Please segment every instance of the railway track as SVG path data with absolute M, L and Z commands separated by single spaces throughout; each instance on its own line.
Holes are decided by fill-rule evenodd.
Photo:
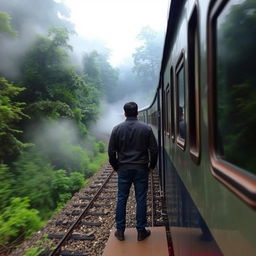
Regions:
M 49 253 L 49 256 L 61 255 L 66 256 L 73 255 L 82 256 L 91 255 L 91 249 L 96 238 L 97 229 L 102 226 L 108 214 L 113 213 L 113 205 L 108 202 L 115 200 L 117 179 L 116 174 L 109 165 L 94 182 L 90 187 L 90 190 L 83 190 L 84 196 L 78 195 L 77 202 L 73 204 L 73 210 L 64 213 L 70 218 L 68 220 L 60 221 L 56 223 L 59 227 L 59 232 L 55 232 L 54 234 L 48 234 L 48 238 L 55 239 L 60 239 L 55 249 Z M 64 233 L 62 233 L 64 228 Z
M 164 226 L 165 224 L 163 218 L 162 206 L 163 202 L 162 201 L 163 199 L 160 192 L 160 183 L 158 174 L 156 170 L 155 170 L 151 173 L 149 181 L 150 182 L 149 191 L 150 195 L 149 197 L 149 201 L 151 205 L 150 213 L 151 215 L 149 220 L 150 226 Z
M 111 230 L 115 224 L 115 213 L 117 186 L 117 174 L 108 164 L 92 177 L 90 183 L 84 188 L 74 195 L 74 196 L 60 213 L 52 220 L 48 224 L 41 232 L 41 236 L 47 236 L 48 240 L 44 248 L 47 248 L 39 255 L 56 256 L 90 256 L 101 255 L 103 251 Z M 149 182 L 148 201 L 148 226 L 155 226 L 163 225 L 162 211 L 161 213 L 162 204 L 159 187 L 159 180 L 157 170 L 150 174 Z M 136 227 L 136 206 L 133 187 L 132 185 L 127 205 L 127 227 Z M 12 253 L 11 256 L 23 255 L 20 249 L 19 253 Z M 31 248 L 33 245 L 26 244 L 27 248 Z M 49 247 L 49 238 L 52 244 Z

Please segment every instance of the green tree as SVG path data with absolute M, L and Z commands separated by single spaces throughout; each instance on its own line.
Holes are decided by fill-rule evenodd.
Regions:
M 133 70 L 141 81 L 148 84 L 149 89 L 155 88 L 158 81 L 157 81 L 160 69 L 161 60 L 162 46 L 162 42 L 161 33 L 156 32 L 149 27 L 144 27 L 138 35 L 138 39 L 142 41 L 143 43 L 140 47 L 136 48 L 134 55 L 133 53 L 134 65 Z
M 80 126 L 81 129 L 86 129 L 92 122 L 96 121 L 97 118 L 99 114 L 99 103 L 100 95 L 99 90 L 92 86 L 90 83 L 86 82 L 82 76 L 76 75 L 75 80 L 76 85 L 77 83 L 77 88 L 75 92 L 75 94 L 77 101 L 76 107 L 74 111 L 75 118 Z M 85 131 L 83 135 L 87 135 L 87 131 Z M 82 125 L 84 124 L 85 126 Z
M 96 152 L 102 153 L 106 152 L 106 144 L 102 141 L 100 141 L 95 144 L 96 146 Z
M 57 202 L 61 204 L 66 203 L 66 201 L 70 199 L 72 195 L 80 189 L 84 183 L 84 178 L 82 174 L 78 172 L 72 172 L 69 176 L 65 170 L 59 170 L 55 171 L 54 176 L 52 182 L 53 192 Z
M 54 0 L 46 0 L 42 1 L 26 0 L 21 1 L 19 0 L 4 1 L 4 0 L 0 2 L 0 10 L 8 14 L 11 18 L 9 21 L 11 25 L 17 32 L 18 36 L 15 38 L 10 38 L 7 33 L 0 33 L 1 43 L 0 57 L 1 61 L 0 70 L 0 76 L 3 76 L 10 80 L 16 80 L 21 73 L 20 66 L 25 52 L 30 46 L 39 31 L 41 35 L 46 35 L 50 26 L 65 27 L 70 30 L 74 30 L 74 25 L 68 19 L 70 11 L 64 3 L 57 2 Z
M 0 142 L 1 146 L 0 151 L 0 163 L 11 161 L 9 159 L 19 152 L 25 145 L 19 140 L 18 135 L 23 132 L 17 128 L 17 123 L 23 118 L 28 116 L 23 113 L 23 109 L 26 103 L 16 102 L 15 99 L 20 92 L 24 90 L 24 88 L 17 87 L 10 83 L 4 78 L 0 76 L 0 89 L 1 93 L 0 96 Z
M 13 186 L 15 183 L 14 177 L 13 176 L 8 166 L 4 164 L 0 164 L 0 203 L 1 201 L 0 209 L 0 213 L 9 203 L 9 201 L 13 194 Z
M 116 100 L 114 92 L 117 86 L 118 78 L 119 75 L 117 70 L 111 66 L 111 65 L 108 60 L 108 56 L 105 54 L 100 54 L 95 51 L 92 52 L 84 55 L 83 62 L 83 72 L 85 75 L 85 81 L 101 92 L 101 96 L 106 97 L 107 101 L 112 102 Z
M 108 58 L 106 55 L 100 54 L 97 59 L 97 63 L 99 67 L 99 74 L 101 83 L 102 91 L 104 95 L 108 102 L 113 102 L 116 100 L 115 95 L 113 92 L 115 91 L 117 87 L 118 77 L 119 75 L 117 69 L 113 68 L 110 63 L 109 64 Z
M 23 62 L 22 69 L 23 74 L 22 79 L 24 85 L 27 85 L 27 89 L 25 92 L 26 102 L 34 102 L 47 99 L 52 101 L 61 99 L 64 102 L 68 104 L 76 100 L 73 92 L 75 88 L 76 84 L 72 83 L 74 71 L 68 60 L 68 50 L 72 49 L 68 43 L 69 33 L 67 29 L 63 28 L 52 28 L 49 32 L 48 37 L 44 37 L 40 36 L 34 43 L 30 50 L 26 55 Z
M 70 175 L 70 191 L 73 193 L 79 191 L 79 190 L 83 185 L 85 181 L 84 182 L 84 177 L 81 173 L 77 172 L 72 172 Z
M 64 203 L 71 198 L 72 195 L 70 189 L 70 179 L 68 178 L 65 170 L 59 170 L 55 172 L 54 177 L 52 181 L 52 185 L 54 193 L 55 200 L 60 203 Z
M 51 119 L 57 119 L 61 117 L 68 117 L 73 118 L 74 114 L 72 110 L 69 105 L 63 102 L 58 100 L 56 101 L 45 100 L 41 100 L 30 104 L 26 107 L 27 114 L 28 112 L 30 116 L 34 116 L 32 121 L 40 120 L 41 118 L 45 118 L 47 117 Z
M 34 31 L 39 29 L 41 31 L 47 31 L 50 26 L 59 26 L 66 27 L 69 29 L 73 29 L 74 25 L 68 21 L 70 11 L 67 6 L 63 3 L 57 2 L 53 0 L 36 1 L 32 0 L 22 0 L 24 1 L 17 0 L 13 0 L 9 1 L 0 1 L 0 9 L 5 12 L 9 13 L 12 18 L 12 24 L 15 29 L 21 33 L 25 33 L 25 36 L 31 35 L 31 29 L 32 33 L 36 33 Z M 65 17 L 64 19 L 60 17 Z M 61 16 L 57 14 L 61 14 Z
M 35 147 L 33 147 L 26 151 L 25 151 L 20 155 L 18 160 L 14 163 L 15 167 L 16 182 L 18 185 L 16 188 L 15 194 L 20 197 L 29 197 L 31 206 L 36 209 L 40 211 L 40 216 L 44 218 L 50 217 L 53 209 L 57 206 L 57 202 L 55 202 L 53 198 L 52 187 L 52 181 L 54 174 L 54 170 L 52 166 L 47 159 L 41 156 L 40 155 Z
M 98 65 L 97 64 L 97 59 L 99 55 L 96 51 L 94 51 L 90 53 L 86 53 L 83 58 L 83 73 L 84 73 L 86 77 L 86 81 L 91 84 L 100 91 L 101 90 L 102 90 L 100 78 L 100 69 Z
M 33 122 L 46 118 L 54 119 L 64 117 L 76 120 L 82 135 L 87 135 L 87 125 L 97 118 L 99 101 L 97 89 L 93 88 L 78 74 L 70 63 L 68 51 L 73 48 L 68 44 L 69 32 L 64 28 L 52 28 L 49 33 L 49 37 L 39 37 L 33 45 L 31 49 L 26 56 L 23 65 L 23 69 L 22 84 L 28 85 L 26 90 L 23 95 L 23 99 L 28 102 L 27 111 L 33 118 Z
M 11 27 L 10 20 L 11 19 L 10 16 L 5 12 L 0 12 L 0 39 L 3 33 L 4 34 L 11 35 L 15 35 L 18 33 Z

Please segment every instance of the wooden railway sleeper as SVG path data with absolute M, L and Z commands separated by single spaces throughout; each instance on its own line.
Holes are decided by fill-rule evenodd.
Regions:
M 108 177 L 91 200 L 90 201 L 87 206 L 84 210 L 80 215 L 73 225 L 69 228 L 66 234 L 65 233 L 61 240 L 56 247 L 50 254 L 49 256 L 60 255 L 61 249 L 64 243 L 65 242 L 70 238 L 68 237 L 72 237 L 72 233 L 75 228 L 79 225 L 82 219 L 87 213 L 90 208 L 94 203 L 94 202 L 99 196 L 103 189 L 107 184 L 112 176 L 114 172 L 113 170 Z

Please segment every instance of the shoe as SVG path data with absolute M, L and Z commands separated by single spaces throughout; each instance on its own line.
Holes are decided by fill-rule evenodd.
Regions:
M 150 230 L 146 230 L 146 229 L 143 231 L 138 231 L 138 235 L 137 239 L 138 241 L 142 241 L 149 236 L 150 236 L 151 232 Z
M 120 241 L 124 241 L 124 232 L 119 230 L 116 230 L 114 234 L 116 238 Z

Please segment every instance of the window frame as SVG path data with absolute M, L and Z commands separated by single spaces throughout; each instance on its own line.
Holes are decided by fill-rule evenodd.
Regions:
M 170 126 L 171 128 L 170 121 L 171 121 L 170 118 L 171 113 L 170 112 L 170 84 L 168 83 L 166 87 L 165 93 L 165 97 L 166 113 L 166 117 L 165 115 L 166 121 L 166 135 L 169 139 L 170 137 Z
M 167 89 L 163 88 L 162 93 L 162 99 L 163 113 L 162 112 L 163 119 L 162 121 L 163 125 L 162 123 L 163 127 L 163 132 L 165 138 L 166 135 L 166 131 L 167 133 L 166 129 L 167 125 L 166 116 L 166 90 Z
M 174 76 L 173 67 L 171 67 L 170 72 L 170 106 L 171 110 L 170 123 L 170 136 L 173 143 L 175 142 L 175 112 L 174 91 Z
M 184 151 L 185 151 L 187 137 L 187 133 L 186 131 L 187 127 L 186 110 L 186 89 L 187 89 L 186 85 L 186 81 L 185 62 L 185 55 L 183 49 L 178 59 L 175 69 L 175 79 L 176 99 L 176 110 L 175 108 L 176 116 L 176 143 L 178 147 Z M 185 131 L 185 139 L 181 138 L 179 130 L 179 112 L 178 114 L 179 108 L 179 87 L 178 76 L 179 72 L 183 69 L 184 69 L 184 111 Z
M 200 110 L 201 105 L 200 98 L 200 58 L 199 35 L 199 23 L 198 8 L 197 4 L 195 4 L 188 22 L 188 121 L 189 149 L 190 155 L 193 161 L 198 165 L 200 161 L 201 151 L 201 132 L 200 125 L 201 121 Z
M 214 3 L 212 3 L 209 9 L 208 16 L 207 24 L 208 30 L 208 41 L 207 45 L 208 49 L 208 110 L 209 144 L 209 154 L 211 166 L 211 170 L 212 174 L 216 179 L 222 183 L 234 193 L 243 201 L 250 206 L 254 208 L 256 207 L 256 177 L 248 173 L 244 170 L 222 159 L 218 156 L 217 149 L 217 133 L 216 128 L 217 124 L 216 119 L 216 103 L 217 97 L 216 92 L 217 72 L 216 68 L 217 58 L 217 20 L 219 16 L 223 10 L 228 1 L 229 0 L 218 0 Z

